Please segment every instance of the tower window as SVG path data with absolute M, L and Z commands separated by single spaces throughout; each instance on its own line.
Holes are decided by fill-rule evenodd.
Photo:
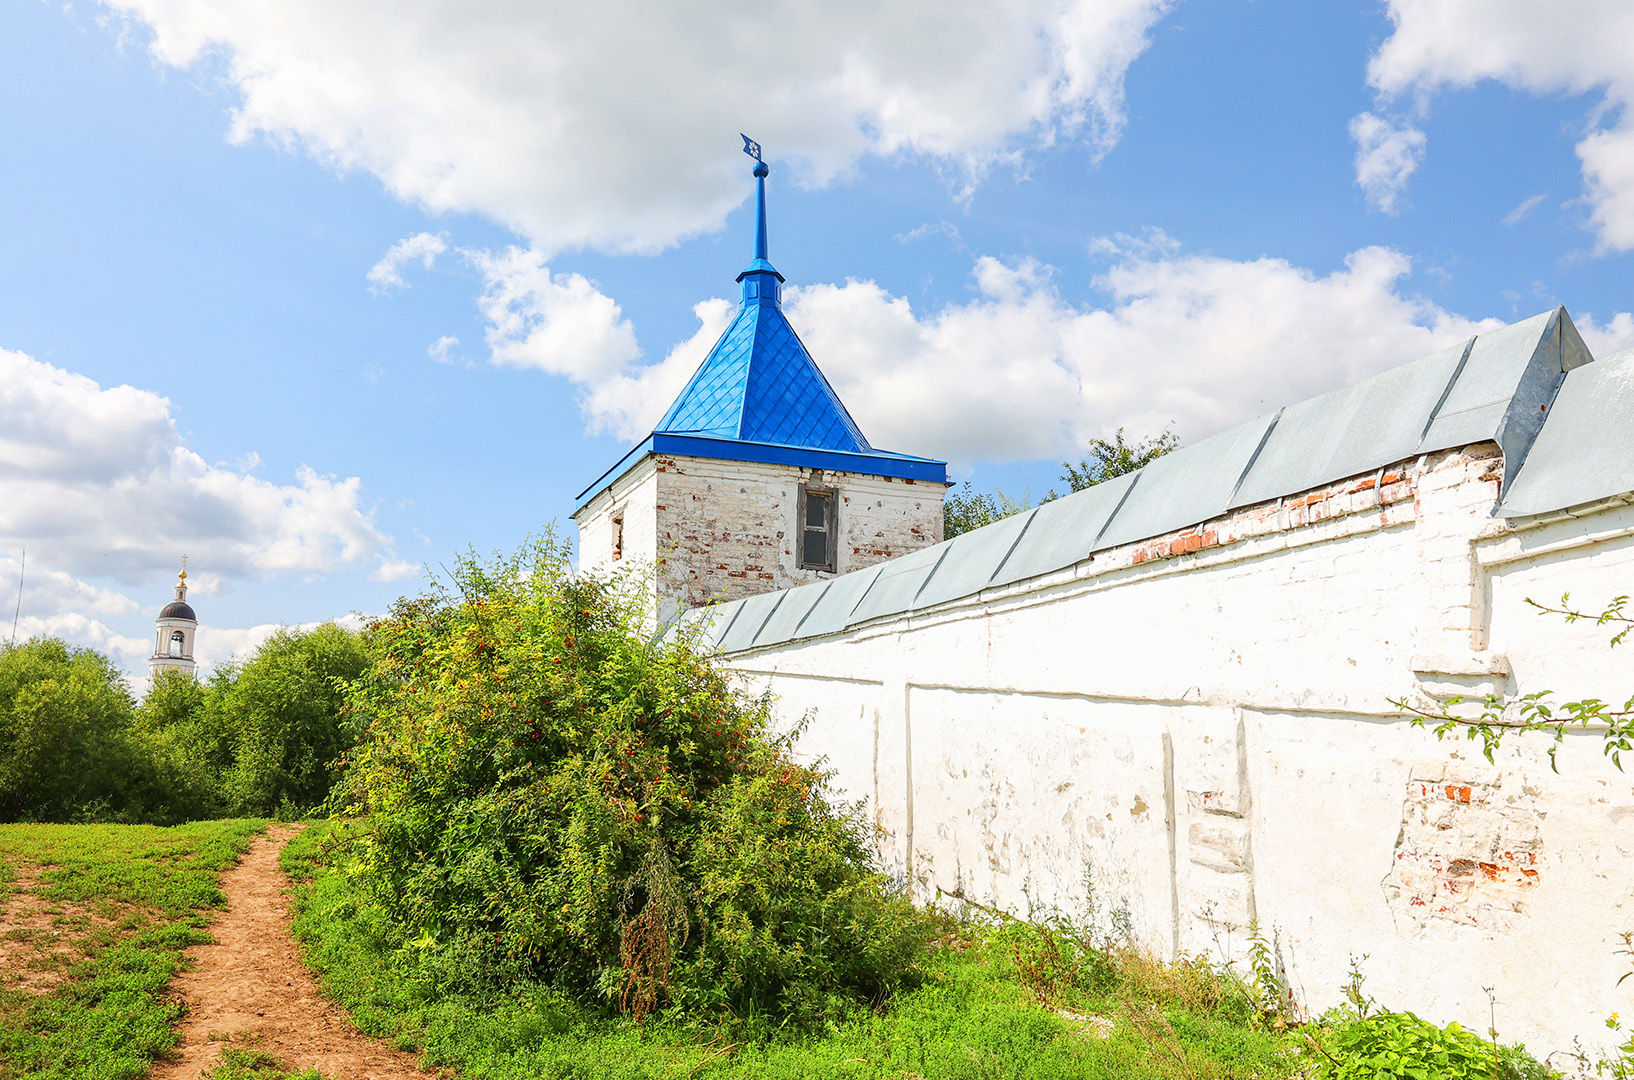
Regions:
M 182 658 L 184 654 L 183 650 L 185 642 L 185 637 L 183 631 L 177 630 L 170 635 L 168 653 L 169 656 L 175 658 Z
M 623 553 L 624 525 L 624 518 L 621 514 L 611 519 L 611 558 L 616 561 L 621 560 Z
M 802 486 L 800 499 L 799 564 L 802 569 L 834 570 L 835 535 L 834 496 L 832 492 Z

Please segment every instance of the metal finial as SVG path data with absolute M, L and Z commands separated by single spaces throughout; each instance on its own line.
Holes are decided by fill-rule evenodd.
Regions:
M 744 141 L 743 152 L 757 161 L 752 172 L 757 181 L 757 223 L 755 257 L 758 260 L 767 260 L 768 254 L 764 181 L 769 173 L 769 168 L 762 159 L 762 150 L 759 143 L 740 133 Z

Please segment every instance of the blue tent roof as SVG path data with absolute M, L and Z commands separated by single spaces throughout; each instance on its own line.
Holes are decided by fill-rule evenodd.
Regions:
M 777 302 L 746 296 L 737 316 L 654 430 L 667 433 L 707 435 L 711 437 L 860 453 L 873 450 L 796 335 Z
M 764 165 L 757 165 L 758 209 L 756 257 L 737 278 L 742 287 L 740 311 L 649 437 L 579 495 L 575 513 L 649 452 L 673 452 L 712 458 L 777 463 L 946 483 L 945 462 L 873 449 L 788 322 L 781 308 L 782 275 L 768 262 L 766 247 Z

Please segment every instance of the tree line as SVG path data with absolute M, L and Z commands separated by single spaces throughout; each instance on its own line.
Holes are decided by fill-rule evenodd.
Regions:
M 220 666 L 204 681 L 178 670 L 160 673 L 139 702 L 118 667 L 106 655 L 47 637 L 0 647 L 0 821 L 171 823 L 232 816 L 296 816 L 322 805 L 333 783 L 335 763 L 356 738 L 343 710 L 344 688 L 371 664 L 363 637 L 331 622 L 309 629 L 283 629 L 273 634 L 249 659 Z

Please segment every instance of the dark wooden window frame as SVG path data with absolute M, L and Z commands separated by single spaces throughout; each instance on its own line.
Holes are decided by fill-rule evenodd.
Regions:
M 802 482 L 799 487 L 796 528 L 796 553 L 797 565 L 802 569 L 836 572 L 838 494 L 833 488 L 819 483 Z M 819 531 L 809 527 L 809 501 L 812 496 L 820 497 L 826 504 L 826 512 L 822 531 L 825 535 L 823 561 L 819 563 L 807 560 L 807 533 Z

